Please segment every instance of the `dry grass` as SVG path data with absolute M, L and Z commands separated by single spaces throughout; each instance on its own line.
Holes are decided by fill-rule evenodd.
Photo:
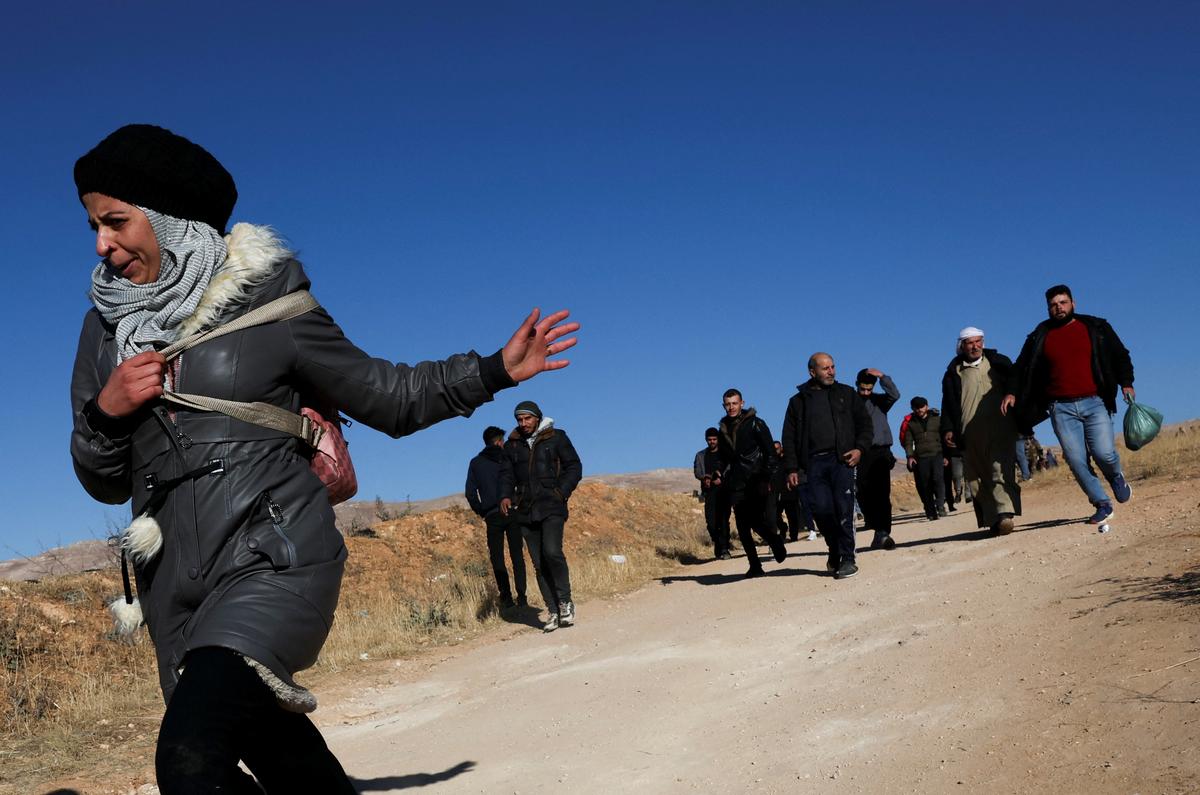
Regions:
M 119 570 L 51 578 L 39 583 L 5 583 L 0 589 L 0 792 L 38 792 L 68 776 L 84 776 L 94 781 L 147 780 L 151 774 L 153 746 L 162 709 L 152 649 L 143 629 L 131 645 L 112 637 L 105 603 L 120 593 Z M 316 667 L 301 678 L 318 689 L 328 677 L 353 668 L 360 660 L 403 657 L 437 645 L 454 643 L 498 625 L 497 594 L 487 555 L 483 522 L 464 509 L 452 508 L 375 524 L 373 537 L 347 538 L 350 554 L 336 623 Z M 581 602 L 627 591 L 706 553 L 708 541 L 699 504 L 691 497 L 584 484 L 574 498 L 565 541 L 576 599 Z M 529 566 L 529 599 L 538 602 L 533 570 Z M 128 745 L 124 759 L 113 760 L 111 748 Z M 625 555 L 626 564 L 613 563 L 611 554 Z

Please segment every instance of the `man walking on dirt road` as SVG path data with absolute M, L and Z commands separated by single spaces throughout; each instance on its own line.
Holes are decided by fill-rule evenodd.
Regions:
M 872 442 L 874 428 L 863 399 L 855 389 L 836 382 L 836 369 L 832 356 L 819 351 L 808 360 L 810 379 L 797 387 L 797 392 L 789 401 L 785 417 L 782 440 L 789 487 L 796 488 L 802 483 L 807 483 L 812 513 L 828 547 L 827 570 L 839 580 L 857 575 L 854 517 L 854 469 Z
M 564 526 L 568 516 L 567 501 L 583 476 L 581 461 L 567 435 L 555 427 L 551 418 L 544 417 L 536 402 L 523 401 L 513 410 L 517 425 L 514 438 L 510 438 L 504 448 L 511 465 L 502 470 L 500 509 L 505 516 L 513 514 L 520 525 L 533 562 L 540 591 L 549 614 L 542 630 L 548 632 L 576 623 L 575 609 L 572 599 L 568 565 L 563 549 Z
M 465 488 L 465 496 L 472 510 L 485 521 L 487 549 L 497 585 L 501 609 L 527 605 L 524 549 L 521 526 L 500 511 L 501 472 L 511 464 L 503 449 L 505 434 L 500 427 L 490 426 L 483 431 L 484 449 L 470 461 Z M 506 539 L 512 567 L 516 596 L 515 600 L 505 564 L 504 553 Z
M 1002 536 L 1014 530 L 1014 516 L 1021 514 L 1020 489 L 1015 478 L 1015 445 L 1017 430 L 1013 418 L 1002 413 L 1001 407 L 1007 382 L 1012 370 L 1012 361 L 994 349 L 984 349 L 984 331 L 975 327 L 967 327 L 960 331 L 956 356 L 949 364 L 943 377 L 942 416 L 941 428 L 946 446 L 962 449 L 965 482 L 971 493 L 978 526 L 988 528 Z
M 1118 386 L 1128 402 L 1135 398 L 1133 368 L 1129 352 L 1106 319 L 1076 313 L 1071 288 L 1061 284 L 1049 288 L 1045 294 L 1049 316 L 1029 334 L 1018 357 L 1001 408 L 1006 413 L 1014 409 L 1030 427 L 1049 416 L 1069 468 L 1096 511 L 1087 521 L 1092 524 L 1103 524 L 1114 514 L 1112 503 L 1088 461 L 1093 460 L 1107 481 L 1118 504 L 1130 500 L 1133 491 L 1124 477 L 1115 444 L 1113 422 Z
M 697 453 L 694 460 L 694 475 L 699 482 L 701 497 L 703 501 L 707 529 L 713 544 L 715 558 L 726 560 L 731 559 L 729 519 L 731 509 L 724 483 L 719 450 L 719 431 L 713 426 L 705 431 L 706 447 Z
M 724 393 L 723 400 L 726 416 L 719 422 L 719 450 L 739 535 L 749 566 L 746 576 L 752 578 L 763 574 L 753 535 L 754 530 L 767 541 L 777 562 L 782 562 L 786 556 L 784 542 L 772 528 L 774 522 L 768 520 L 766 510 L 771 478 L 778 466 L 771 434 L 765 422 L 757 416 L 753 408 L 745 408 L 741 392 L 731 388 Z
M 857 471 L 857 483 L 858 499 L 866 525 L 874 531 L 871 549 L 890 550 L 896 548 L 892 536 L 891 471 L 897 463 L 891 449 L 894 439 L 886 414 L 902 395 L 891 378 L 876 368 L 859 370 L 856 379 L 857 390 L 872 421 L 873 434 L 871 444 L 864 452 Z M 881 394 L 874 391 L 876 382 L 882 388 Z

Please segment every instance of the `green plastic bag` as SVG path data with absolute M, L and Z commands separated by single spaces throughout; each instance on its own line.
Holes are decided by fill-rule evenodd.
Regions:
M 1151 442 L 1160 431 L 1163 421 L 1163 415 L 1155 409 L 1131 400 L 1126 396 L 1128 407 L 1123 422 L 1124 441 L 1127 448 L 1132 451 L 1138 450 Z

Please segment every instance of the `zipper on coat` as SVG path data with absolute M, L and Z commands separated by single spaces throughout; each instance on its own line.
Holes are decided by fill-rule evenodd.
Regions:
M 282 526 L 286 518 L 281 506 L 273 500 L 269 492 L 264 492 L 263 495 L 267 503 L 268 511 L 274 531 L 284 543 L 288 556 L 287 567 L 296 566 L 297 554 L 295 546 L 284 530 Z

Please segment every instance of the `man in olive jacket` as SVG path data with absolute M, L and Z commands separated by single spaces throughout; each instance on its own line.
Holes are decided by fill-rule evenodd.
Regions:
M 854 516 L 854 469 L 872 443 L 874 427 L 863 399 L 853 387 L 836 382 L 836 369 L 832 357 L 826 353 L 814 353 L 808 363 L 810 379 L 799 387 L 788 403 L 783 430 L 783 465 L 788 472 L 788 486 L 793 489 L 806 482 L 815 520 L 826 541 L 829 550 L 827 570 L 840 580 L 857 574 Z
M 944 469 L 948 463 L 943 455 L 943 444 L 940 415 L 929 407 L 927 399 L 918 395 L 909 402 L 913 412 L 906 428 L 902 443 L 905 449 L 909 469 L 913 474 L 918 494 L 922 501 L 927 519 L 936 520 L 945 515 L 945 484 Z
M 1071 288 L 1060 284 L 1046 290 L 1048 317 L 1029 334 L 1011 374 L 1001 410 L 1008 413 L 1015 408 L 1018 418 L 1031 427 L 1049 416 L 1073 475 L 1096 510 L 1087 522 L 1101 525 L 1113 515 L 1113 506 L 1104 488 L 1088 462 L 1090 457 L 1107 480 L 1117 503 L 1129 501 L 1133 491 L 1124 477 L 1115 444 L 1112 416 L 1117 411 L 1116 398 L 1119 387 L 1127 400 L 1134 400 L 1134 374 L 1130 355 L 1111 325 L 1105 319 L 1076 313 Z
M 550 616 L 542 628 L 546 632 L 575 624 L 575 609 L 572 599 L 568 565 L 563 549 L 564 524 L 568 517 L 567 501 L 583 476 L 581 461 L 565 432 L 554 427 L 553 420 L 544 416 L 535 402 L 523 400 L 513 412 L 518 426 L 504 447 L 511 465 L 501 471 L 501 511 L 506 516 L 513 515 L 521 526 L 537 576 L 538 585 Z

